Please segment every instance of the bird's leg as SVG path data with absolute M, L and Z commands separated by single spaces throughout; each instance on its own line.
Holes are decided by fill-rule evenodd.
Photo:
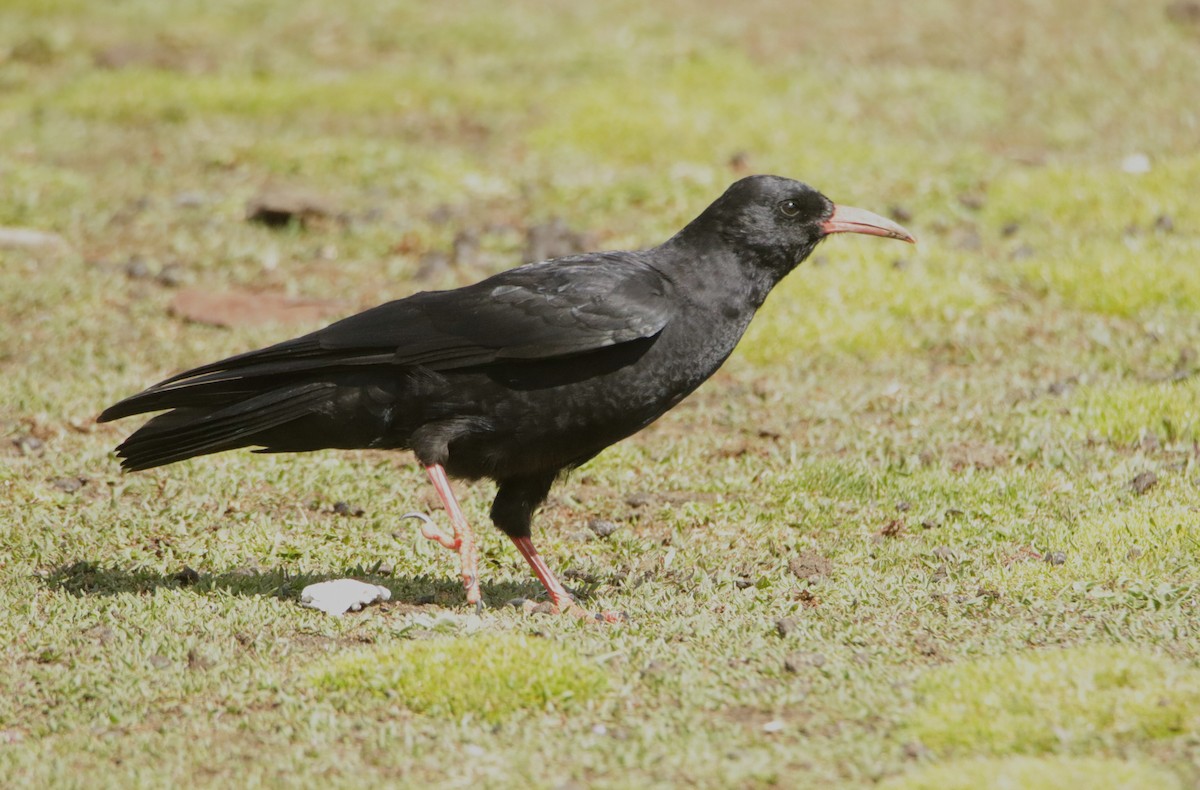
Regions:
M 529 564 L 533 572 L 545 587 L 557 613 L 568 614 L 585 619 L 593 619 L 604 622 L 618 622 L 626 619 L 623 614 L 614 612 L 589 613 L 574 600 L 547 565 L 534 546 L 530 537 L 510 537 L 516 547 Z
M 468 604 L 473 604 L 478 611 L 482 606 L 478 574 L 478 554 L 475 536 L 461 509 L 453 492 L 443 467 L 439 464 L 433 464 L 425 468 L 441 500 L 449 518 L 453 529 L 453 537 L 447 535 L 425 518 L 420 531 L 425 539 L 433 540 L 445 547 L 458 553 L 460 557 L 462 577 Z

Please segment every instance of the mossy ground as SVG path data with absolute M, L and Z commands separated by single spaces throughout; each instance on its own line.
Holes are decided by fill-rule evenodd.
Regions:
M 1166 787 L 1200 783 L 1200 743 L 1194 735 L 1200 486 L 1197 481 L 1200 215 L 1196 202 L 1200 28 L 1189 5 L 964 2 L 904 7 L 875 0 L 800 9 L 793 3 L 459 3 L 8 0 L 0 10 L 0 224 L 60 233 L 68 249 L 0 249 L 0 719 L 0 777 L 17 786 L 471 786 Z M 916 248 L 857 236 L 831 239 L 773 295 L 725 370 L 652 428 L 606 452 L 558 486 L 535 526 L 542 551 L 595 608 L 627 610 L 630 622 L 606 628 L 519 613 L 502 602 L 539 593 L 523 562 L 486 520 L 490 484 L 459 486 L 467 513 L 480 527 L 486 612 L 466 612 L 450 557 L 396 516 L 433 505 L 423 473 L 407 456 L 360 452 L 274 458 L 235 453 L 123 476 L 109 451 L 135 424 L 95 425 L 100 408 L 179 369 L 280 339 L 310 327 L 217 328 L 180 321 L 167 309 L 181 286 L 333 299 L 347 312 L 421 289 L 456 286 L 521 261 L 530 229 L 559 218 L 595 248 L 641 247 L 664 240 L 744 172 L 772 172 L 808 180 L 838 201 L 901 217 L 922 241 Z M 315 189 L 337 208 L 331 220 L 279 229 L 246 222 L 246 201 L 271 182 Z M 346 574 L 389 586 L 392 602 L 335 620 L 296 605 L 304 584 Z M 595 516 L 619 524 L 611 538 L 586 539 Z

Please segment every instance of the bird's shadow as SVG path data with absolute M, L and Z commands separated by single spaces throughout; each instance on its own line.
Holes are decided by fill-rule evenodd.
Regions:
M 151 594 L 160 589 L 186 589 L 200 595 L 219 590 L 237 595 L 270 597 L 298 601 L 302 589 L 308 585 L 333 579 L 351 578 L 383 586 L 390 590 L 393 604 L 453 608 L 465 606 L 463 586 L 455 579 L 424 576 L 397 576 L 380 573 L 380 565 L 345 568 L 341 573 L 292 573 L 284 569 L 267 570 L 239 568 L 213 573 L 198 572 L 189 568 L 169 575 L 146 569 L 105 568 L 88 561 L 77 561 L 59 567 L 40 577 L 46 589 L 64 592 L 78 597 L 115 595 L 124 593 Z M 543 593 L 541 586 L 532 582 L 481 583 L 483 598 L 490 606 L 499 607 L 516 598 L 538 599 Z

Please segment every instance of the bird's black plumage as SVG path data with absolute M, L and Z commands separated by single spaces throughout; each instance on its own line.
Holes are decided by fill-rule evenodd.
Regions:
M 370 309 L 307 335 L 186 371 L 106 409 L 100 421 L 164 409 L 117 448 L 125 469 L 145 469 L 200 455 L 248 446 L 263 452 L 297 452 L 328 448 L 412 449 L 425 467 L 441 466 L 454 478 L 493 478 L 500 486 L 491 512 L 495 524 L 513 538 L 528 537 L 532 512 L 544 500 L 555 477 L 654 421 L 712 375 L 730 354 L 770 290 L 830 233 L 857 228 L 837 226 L 834 203 L 802 183 L 769 175 L 741 179 L 690 224 L 663 245 L 643 251 L 587 254 L 521 266 L 457 290 L 420 293 Z M 860 211 L 873 222 L 865 232 L 910 239 L 902 228 Z

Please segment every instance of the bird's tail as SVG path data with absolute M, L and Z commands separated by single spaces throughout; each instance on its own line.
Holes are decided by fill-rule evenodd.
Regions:
M 326 381 L 284 385 L 258 393 L 248 393 L 240 399 L 225 397 L 212 404 L 204 403 L 205 398 L 176 397 L 175 402 L 154 403 L 157 408 L 175 408 L 150 420 L 116 448 L 123 468 L 130 471 L 141 470 L 172 463 L 196 456 L 265 443 L 265 436 L 287 424 L 310 416 L 324 403 L 328 403 L 335 384 Z M 105 412 L 101 420 L 123 416 Z

